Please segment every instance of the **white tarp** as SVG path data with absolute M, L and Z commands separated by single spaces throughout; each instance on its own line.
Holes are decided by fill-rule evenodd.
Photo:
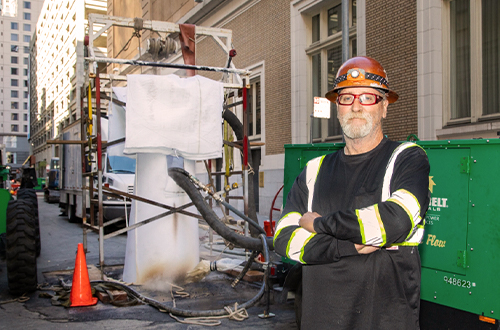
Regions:
M 222 113 L 224 97 L 222 83 L 200 76 L 181 78 L 176 75 L 128 75 L 125 153 L 154 153 L 181 156 L 190 160 L 201 160 L 218 158 L 222 157 Z

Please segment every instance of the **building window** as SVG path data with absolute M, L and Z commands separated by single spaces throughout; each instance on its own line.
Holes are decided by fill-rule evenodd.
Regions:
M 29 43 L 31 39 L 31 36 L 27 35 L 25 35 L 24 34 L 23 39 L 24 42 L 28 42 Z
M 23 1 L 23 8 L 26 9 L 31 9 L 31 2 L 29 1 Z
M 342 24 L 341 19 L 342 17 L 341 4 L 339 4 L 328 10 L 328 36 L 332 35 L 342 30 Z
M 310 101 L 312 110 L 313 97 L 323 97 L 326 92 L 332 89 L 336 74 L 342 62 L 342 21 L 341 17 L 342 9 L 341 1 L 335 1 L 333 7 L 323 9 L 310 17 L 311 29 L 311 42 L 306 51 L 310 61 L 311 79 L 310 93 L 311 97 Z M 312 136 L 316 141 L 335 140 L 341 139 L 342 132 L 337 117 L 336 105 L 332 103 L 330 113 L 330 119 L 312 118 Z M 349 45 L 350 56 L 357 56 L 356 37 L 356 0 L 351 0 L 349 12 L 350 16 Z
M 31 30 L 31 25 L 29 24 L 25 24 L 27 23 L 23 24 L 23 30 L 27 32 L 30 32 Z
M 497 17 L 500 13 L 500 2 L 492 0 L 473 1 L 469 0 L 456 0 L 445 4 L 449 12 L 449 31 L 446 31 L 450 47 L 448 53 L 449 62 L 448 73 L 445 77 L 445 81 L 449 82 L 449 97 L 445 111 L 444 125 L 471 123 L 495 118 L 499 118 L 500 112 L 500 64 L 500 53 L 498 49 L 500 45 L 500 22 Z
M 29 59 L 26 57 L 24 57 L 23 60 L 23 64 L 28 65 L 29 63 Z
M 261 134 L 262 121 L 261 120 L 262 115 L 261 98 L 261 85 L 260 78 L 255 78 L 251 83 L 248 93 L 248 128 L 249 126 L 248 135 L 250 137 L 259 137 Z
M 14 30 L 18 30 L 18 23 L 16 22 L 11 22 L 11 29 Z
M 11 41 L 19 41 L 18 34 L 12 33 L 11 34 Z
M 18 79 L 11 79 L 11 86 L 17 87 L 18 85 Z
M 11 116 L 11 120 L 16 121 L 18 120 L 18 113 L 12 113 Z
M 24 80 L 24 87 L 28 87 L 28 81 L 26 80 Z
M 11 90 L 11 97 L 14 98 L 18 98 L 19 96 L 18 91 L 16 90 Z
M 17 124 L 13 124 L 12 126 L 11 124 L 11 131 L 14 132 L 18 132 L 18 126 Z
M 23 96 L 26 100 L 29 96 L 29 92 L 28 91 L 24 91 Z
M 16 52 L 16 54 L 19 50 L 19 46 L 17 45 L 11 45 L 11 52 Z
M 18 110 L 19 108 L 19 103 L 15 101 L 14 101 L 12 102 L 11 103 L 11 109 Z
M 28 121 L 28 114 L 23 114 L 23 119 L 24 121 Z
M 18 68 L 11 68 L 11 75 L 18 75 Z
M 24 52 L 25 54 L 29 54 L 29 47 L 28 46 L 24 46 Z
M 18 57 L 14 56 L 12 56 L 11 59 L 11 64 L 17 64 L 18 62 Z
M 23 102 L 23 109 L 26 110 L 28 109 L 28 103 L 27 102 Z
M 23 132 L 26 132 L 24 133 L 28 132 L 28 126 L 27 125 L 23 125 Z
M 23 18 L 26 20 L 31 20 L 31 13 L 25 13 L 27 12 L 23 13 Z
M 23 69 L 23 76 L 28 76 L 28 69 L 24 68 L 26 69 Z

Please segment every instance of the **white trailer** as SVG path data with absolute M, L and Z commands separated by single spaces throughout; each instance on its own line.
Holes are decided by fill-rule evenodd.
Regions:
M 81 148 L 81 144 L 63 144 L 60 174 L 59 205 L 64 214 L 66 214 L 70 222 L 79 222 L 83 217 L 82 195 L 86 196 L 85 206 L 88 213 L 90 210 L 90 205 L 89 194 L 82 194 L 82 188 L 89 189 L 89 176 L 82 177 L 82 169 L 87 173 L 96 172 L 96 154 L 94 151 L 92 159 L 82 159 Z M 104 168 L 103 185 L 121 191 L 132 193 L 134 189 L 135 167 L 135 159 L 131 157 L 116 152 L 116 147 L 113 155 L 109 156 L 106 152 L 102 153 Z M 105 220 L 111 220 L 120 217 L 127 217 L 130 212 L 131 202 L 122 198 L 110 195 L 104 195 L 103 202 L 103 216 Z M 79 120 L 64 128 L 62 136 L 64 141 L 83 141 L 80 132 L 81 126 Z M 102 116 L 101 121 L 101 128 L 104 133 L 103 140 L 107 141 L 107 128 L 108 119 Z M 92 179 L 97 183 L 97 174 Z M 97 199 L 97 189 L 93 197 Z M 82 187 L 82 179 L 85 185 Z
M 67 215 L 70 222 L 76 222 L 78 218 L 82 218 L 82 171 L 81 148 L 81 144 L 63 144 L 60 166 L 59 195 L 59 205 L 63 213 Z M 80 126 L 80 119 L 63 129 L 62 138 L 65 141 L 81 141 Z M 90 205 L 88 199 L 86 205 Z M 88 178 L 86 184 L 88 187 Z

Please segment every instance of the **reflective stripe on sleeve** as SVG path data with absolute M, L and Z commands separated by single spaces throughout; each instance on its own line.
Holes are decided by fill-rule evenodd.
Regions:
M 315 233 L 310 233 L 310 235 L 306 240 L 303 245 L 301 249 L 301 251 L 299 259 L 301 263 L 306 264 L 306 263 L 303 259 L 304 252 L 305 247 L 310 240 L 317 234 Z
M 387 165 L 386 170 L 384 177 L 382 192 L 382 201 L 386 201 L 390 196 L 390 182 L 392 178 L 394 170 L 395 163 L 398 155 L 406 149 L 410 147 L 419 146 L 414 143 L 410 142 L 405 142 L 398 146 L 393 152 L 389 161 Z
M 312 203 L 314 192 L 314 186 L 323 160 L 325 156 L 321 156 L 323 157 L 318 157 L 311 160 L 307 163 L 306 174 L 306 183 L 308 190 L 308 212 L 312 212 Z
M 298 226 L 299 222 L 300 219 L 302 215 L 300 213 L 296 212 L 291 212 L 289 213 L 288 213 L 280 219 L 276 228 L 273 242 L 274 242 L 280 233 L 282 229 L 292 225 Z
M 416 197 L 410 192 L 404 189 L 396 190 L 387 201 L 393 202 L 397 204 L 402 208 L 403 208 L 408 215 L 412 224 L 412 228 L 421 221 L 420 212 L 420 205 Z
M 288 243 L 286 251 L 286 255 L 291 259 L 296 261 L 303 262 L 301 259 L 303 255 L 303 249 L 305 245 L 314 235 L 310 232 L 300 227 L 299 226 L 292 234 Z
M 361 209 L 356 210 L 358 220 L 360 227 L 360 231 L 362 238 L 362 244 L 369 245 L 380 246 L 384 244 L 386 240 L 385 229 L 381 220 L 377 204 Z
M 422 225 L 418 225 L 416 229 L 412 234 L 411 232 L 411 236 L 401 243 L 395 243 L 390 246 L 417 246 L 421 243 L 424 236 L 424 226 Z

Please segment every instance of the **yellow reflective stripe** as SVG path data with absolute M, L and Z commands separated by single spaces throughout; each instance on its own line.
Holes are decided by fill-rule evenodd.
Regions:
M 392 202 L 400 206 L 407 214 L 409 218 L 412 223 L 412 227 L 413 229 L 414 225 L 412 214 L 411 215 L 410 211 L 400 200 L 391 198 L 386 201 L 391 202 Z
M 376 203 L 375 205 L 364 208 L 357 210 L 358 221 L 361 220 L 364 234 L 363 240 L 363 244 L 379 246 L 383 242 L 385 230 L 384 229 L 383 224 L 378 213 L 378 207 Z
M 310 238 L 311 234 L 310 232 L 300 227 L 293 232 L 288 243 L 286 253 L 289 258 L 296 261 L 300 261 L 300 256 L 304 246 Z
M 381 198 L 383 202 L 387 200 L 390 196 L 390 182 L 392 178 L 393 173 L 396 160 L 399 154 L 409 147 L 413 147 L 418 145 L 411 142 L 405 142 L 398 146 L 393 152 L 389 161 L 387 165 L 386 170 L 384 177 L 382 190 L 382 194 Z
M 405 210 L 408 215 L 409 219 L 410 219 L 412 228 L 413 228 L 421 221 L 420 212 L 420 205 L 418 199 L 410 192 L 404 189 L 401 189 L 394 192 L 388 200 L 395 203 Z M 412 229 L 407 237 L 407 239 L 412 235 L 413 231 Z
M 382 243 L 379 245 L 381 246 L 385 245 L 387 241 L 386 237 L 386 233 L 385 228 L 380 215 L 379 211 L 378 204 L 375 204 L 375 211 L 379 225 L 381 233 Z
M 295 229 L 293 233 L 291 235 L 287 245 L 286 251 L 286 255 L 290 258 L 291 258 L 289 252 L 291 244 L 292 241 L 297 232 L 301 229 L 300 228 L 296 228 L 298 229 Z
M 298 226 L 299 221 L 302 215 L 300 213 L 296 212 L 289 212 L 280 219 L 276 228 L 275 235 L 274 234 L 273 244 L 281 231 L 283 229 L 289 226 L 296 225 Z
M 396 243 L 389 245 L 392 246 L 416 246 L 420 244 L 421 243 L 424 236 L 424 226 L 422 225 L 417 225 L 415 232 L 413 232 L 410 238 L 401 243 Z
M 320 159 L 318 166 L 318 168 L 316 173 L 315 182 L 317 178 L 317 176 L 319 173 L 320 168 L 321 168 L 322 163 L 326 155 L 323 155 Z
M 305 247 L 308 243 L 316 234 L 317 233 L 311 233 L 311 234 L 306 240 L 303 245 L 301 249 L 301 251 L 299 259 L 301 263 L 306 264 L 306 263 L 303 259 L 303 258 Z
M 307 163 L 306 174 L 306 183 L 308 190 L 308 212 L 312 212 L 312 203 L 314 192 L 314 188 L 317 177 L 323 160 L 326 155 L 323 156 L 319 157 L 318 157 L 311 160 Z
M 362 238 L 362 244 L 366 244 L 366 240 L 364 230 L 363 222 L 360 216 L 359 211 L 360 210 L 356 209 L 356 214 L 358 221 L 360 229 L 360 233 Z
M 302 216 L 300 213 L 296 212 L 292 212 L 288 213 L 279 220 L 277 227 L 277 230 L 279 227 L 279 229 L 292 225 L 298 225 L 299 223 L 299 221 Z
M 417 242 L 403 242 L 401 243 L 396 243 L 392 244 L 389 246 L 387 247 L 398 246 L 417 246 L 421 243 Z
M 273 245 L 275 245 L 276 240 L 280 233 L 282 229 L 285 229 L 283 228 L 278 229 L 280 230 L 276 230 L 273 240 Z

